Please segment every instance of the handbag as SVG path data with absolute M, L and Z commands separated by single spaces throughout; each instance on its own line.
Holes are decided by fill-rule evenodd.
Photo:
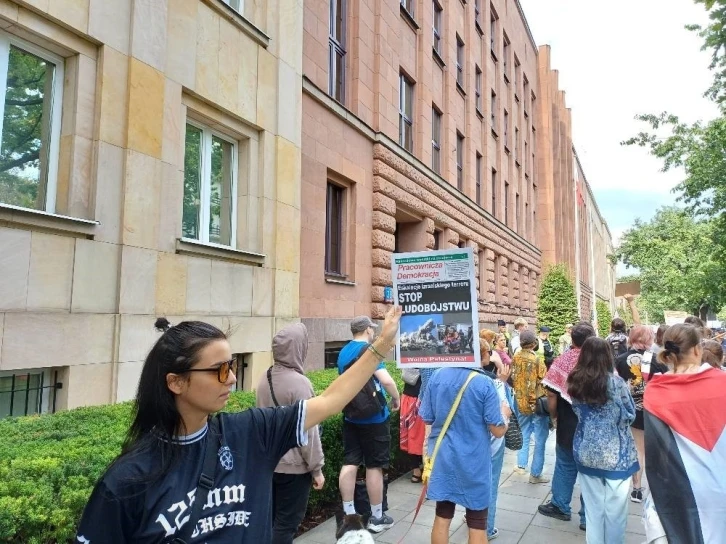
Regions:
M 422 474 L 422 481 L 426 486 L 429 482 L 436 457 L 443 439 L 460 404 L 463 395 L 471 380 L 479 373 L 475 371 L 472 371 L 460 389 L 448 414 L 440 433 L 436 441 L 434 449 L 431 456 L 425 458 Z
M 539 416 L 550 416 L 549 409 L 548 397 L 545 395 L 537 398 L 535 405 L 535 414 Z
M 523 447 L 523 436 L 516 413 L 513 410 L 509 420 L 509 424 L 504 436 L 505 440 L 505 447 L 510 450 L 517 451 Z
M 417 368 L 407 368 L 402 370 L 402 379 L 407 385 L 415 386 L 420 376 L 420 370 Z
M 217 416 L 210 419 L 205 450 L 203 466 L 199 478 L 190 515 L 187 521 L 181 528 L 178 536 L 172 542 L 172 544 L 186 544 L 191 541 L 193 532 L 196 527 L 201 515 L 203 506 L 206 502 L 207 495 L 211 490 L 214 484 L 214 478 L 217 461 L 217 450 L 215 442 L 221 439 L 221 424 L 220 417 Z

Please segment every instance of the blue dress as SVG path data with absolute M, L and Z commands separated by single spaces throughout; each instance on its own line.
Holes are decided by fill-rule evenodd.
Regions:
M 491 461 L 489 425 L 504 425 L 499 397 L 493 380 L 480 372 L 469 384 L 457 411 L 443 440 L 435 461 L 429 484 L 428 499 L 436 501 L 448 501 L 472 510 L 483 510 L 489 507 L 491 492 Z M 427 452 L 433 452 L 436 442 L 456 396 L 472 370 L 463 368 L 442 368 L 434 373 L 429 382 L 423 398 L 419 413 L 425 422 L 432 425 Z

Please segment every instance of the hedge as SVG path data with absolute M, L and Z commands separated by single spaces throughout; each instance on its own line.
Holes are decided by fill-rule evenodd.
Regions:
M 607 337 L 610 331 L 610 326 L 612 319 L 612 314 L 608 304 L 599 299 L 596 302 L 596 306 L 598 330 L 599 336 L 603 338 Z
M 551 337 L 556 342 L 559 337 L 565 333 L 565 325 L 579 321 L 577 297 L 572 279 L 567 269 L 562 265 L 553 265 L 545 271 L 540 288 L 538 300 L 537 323 L 538 327 L 547 326 L 551 328 Z
M 53 414 L 0 420 L 0 542 L 31 544 L 70 543 L 75 537 L 75 529 L 94 484 L 109 464 L 118 454 L 131 417 L 131 403 L 84 408 Z M 326 484 L 324 491 L 311 493 L 309 509 L 314 510 L 318 505 L 338 499 L 338 474 L 342 461 L 342 417 L 338 415 L 323 422 L 322 442 L 326 457 L 325 469 Z M 255 406 L 255 395 L 251 392 L 234 392 L 224 411 L 237 412 Z M 334 369 L 308 373 L 317 394 L 325 389 L 338 373 Z M 394 463 L 398 456 L 398 413 L 391 417 L 391 446 Z M 388 368 L 401 390 L 403 385 L 394 364 L 389 363 Z

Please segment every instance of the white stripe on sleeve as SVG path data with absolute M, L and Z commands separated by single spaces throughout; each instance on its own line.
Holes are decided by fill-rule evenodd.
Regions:
M 307 405 L 307 401 L 299 401 L 298 412 L 297 429 L 296 433 L 297 435 L 297 439 L 298 447 L 305 447 L 308 443 L 308 434 L 305 429 L 305 425 Z

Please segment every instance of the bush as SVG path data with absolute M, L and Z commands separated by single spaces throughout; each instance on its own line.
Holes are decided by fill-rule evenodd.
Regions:
M 93 487 L 108 465 L 118 454 L 131 417 L 131 403 L 83 408 L 54 414 L 0 420 L 0 543 L 45 544 L 71 542 L 75 535 L 75 529 Z M 324 491 L 311 493 L 309 511 L 324 503 L 339 499 L 337 477 L 342 461 L 342 417 L 337 415 L 323 422 L 322 442 L 326 457 L 325 469 L 326 485 Z M 237 412 L 255 406 L 255 394 L 250 392 L 237 392 L 232 395 L 224 411 Z M 323 391 L 337 376 L 335 369 L 308 373 L 317 394 Z M 398 456 L 398 414 L 391 416 L 392 460 Z M 400 374 L 390 362 L 389 370 L 402 390 Z
M 596 306 L 598 330 L 598 335 L 603 338 L 607 337 L 610 331 L 610 326 L 612 319 L 612 314 L 608 305 L 603 301 L 598 299 L 596 302 Z
M 565 326 L 569 323 L 574 323 L 578 321 L 578 304 L 574 286 L 569 273 L 563 265 L 553 265 L 546 270 L 541 285 L 538 300 L 537 327 L 547 326 L 552 329 L 550 337 L 556 341 L 565 331 Z

